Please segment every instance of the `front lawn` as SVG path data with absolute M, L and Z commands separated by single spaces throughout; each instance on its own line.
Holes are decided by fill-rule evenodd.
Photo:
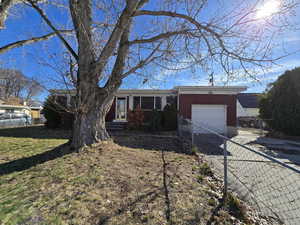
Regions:
M 65 144 L 67 140 L 67 132 L 61 131 L 47 130 L 43 127 L 0 129 L 0 224 L 120 224 L 205 224 L 209 221 L 213 224 L 235 224 L 238 219 L 234 218 L 228 211 L 218 208 L 221 193 L 219 183 L 210 177 L 200 174 L 201 165 L 195 156 L 162 151 L 127 147 L 108 142 L 104 143 L 99 147 L 87 150 L 81 153 L 71 152 Z

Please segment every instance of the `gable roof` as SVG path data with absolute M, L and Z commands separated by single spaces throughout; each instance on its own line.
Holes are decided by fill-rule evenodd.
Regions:
M 245 108 L 258 108 L 259 102 L 259 93 L 239 93 L 237 96 L 237 98 L 241 105 Z

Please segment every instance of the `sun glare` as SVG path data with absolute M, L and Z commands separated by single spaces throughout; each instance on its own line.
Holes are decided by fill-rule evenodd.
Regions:
M 267 0 L 259 7 L 258 8 L 256 14 L 255 18 L 260 19 L 266 18 L 276 13 L 280 10 L 280 0 Z

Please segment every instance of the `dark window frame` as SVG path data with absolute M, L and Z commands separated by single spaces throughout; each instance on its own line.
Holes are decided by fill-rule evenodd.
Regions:
M 141 105 L 141 109 L 146 110 L 153 110 L 155 106 L 155 97 L 153 96 L 141 96 L 141 101 L 140 99 Z
M 138 107 L 136 106 L 140 106 L 141 110 L 146 111 L 151 111 L 155 109 L 161 111 L 162 109 L 162 96 L 152 95 L 154 96 L 132 96 L 133 98 L 133 108 L 134 110 Z M 143 102 L 143 98 L 153 98 L 152 103 L 150 103 L 151 107 L 143 107 L 145 106 Z

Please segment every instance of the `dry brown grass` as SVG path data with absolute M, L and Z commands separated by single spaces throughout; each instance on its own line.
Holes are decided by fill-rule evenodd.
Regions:
M 45 152 L 38 159 L 48 156 L 49 147 L 41 145 L 45 142 L 59 145 L 66 140 L 29 138 L 27 142 L 22 137 L 6 137 L 1 140 L 10 144 L 13 139 L 14 147 L 9 150 L 0 147 L 2 162 L 0 169 L 4 169 L 0 181 L 0 224 L 7 224 L 123 224 L 205 224 L 209 221 L 213 221 L 213 224 L 233 224 L 235 220 L 229 213 L 223 210 L 218 214 L 212 214 L 218 205 L 221 194 L 220 186 L 217 181 L 212 181 L 213 177 L 205 177 L 198 183 L 199 170 L 200 166 L 197 157 L 178 153 L 125 147 L 110 142 L 104 143 L 98 147 L 89 149 L 79 153 L 61 154 L 57 157 L 49 157 L 45 160 L 38 161 L 29 167 L 22 164 L 37 160 L 33 154 L 35 145 L 39 146 L 37 153 Z M 32 148 L 29 155 L 24 153 L 20 155 L 30 157 L 25 160 L 12 156 L 22 150 L 22 145 L 31 141 Z M 62 152 L 68 147 L 64 146 L 58 150 Z M 20 143 L 19 148 L 15 147 Z

